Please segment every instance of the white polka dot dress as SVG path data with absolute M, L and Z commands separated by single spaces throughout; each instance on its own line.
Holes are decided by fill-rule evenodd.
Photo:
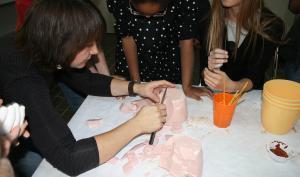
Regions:
M 109 11 L 113 14 L 116 20 L 115 29 L 118 36 L 118 42 L 116 50 L 116 60 L 115 73 L 129 78 L 129 74 L 127 62 L 122 47 L 121 38 L 127 36 L 132 36 L 136 42 L 138 58 L 138 63 L 141 81 L 147 81 L 165 79 L 175 83 L 181 83 L 181 75 L 180 52 L 179 41 L 194 38 L 196 35 L 197 24 L 199 24 L 200 19 L 207 14 L 210 8 L 208 0 L 175 0 L 171 1 L 167 9 L 166 15 L 162 17 L 153 17 L 147 18 L 143 16 L 132 15 L 129 10 L 129 4 L 128 0 L 107 0 L 108 7 Z

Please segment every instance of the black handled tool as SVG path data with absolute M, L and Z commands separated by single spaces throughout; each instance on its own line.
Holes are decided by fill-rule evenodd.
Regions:
M 155 137 L 155 133 L 157 132 L 153 132 L 152 134 L 151 132 L 151 136 L 149 141 L 149 145 L 152 145 L 154 141 Z M 164 101 L 166 96 L 167 88 L 166 88 L 163 94 L 163 96 L 161 100 L 160 104 L 163 104 Z

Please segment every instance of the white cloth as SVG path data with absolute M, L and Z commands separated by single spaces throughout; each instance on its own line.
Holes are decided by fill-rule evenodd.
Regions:
M 296 157 L 283 164 L 278 163 L 272 160 L 266 150 L 266 145 L 275 139 L 286 143 L 299 153 L 300 141 L 300 122 L 295 126 L 296 132 L 292 131 L 285 135 L 278 136 L 267 133 L 262 126 L 260 117 L 261 111 L 261 91 L 254 90 L 247 94 L 245 100 L 237 108 L 229 128 L 223 129 L 216 128 L 213 124 L 213 112 L 212 101 L 205 97 L 203 101 L 199 101 L 188 99 L 188 105 L 189 119 L 184 125 L 184 131 L 176 135 L 184 135 L 192 137 L 201 141 L 203 153 L 203 177 L 299 177 L 300 172 L 300 156 Z M 113 98 L 109 98 L 88 96 L 70 122 L 69 125 L 76 139 L 80 139 L 108 131 L 130 118 L 133 115 L 121 113 L 119 109 L 121 102 Z M 117 163 L 114 165 L 107 163 L 80 175 L 80 177 L 98 177 L 102 176 L 107 177 L 125 176 L 122 168 L 125 163 Z M 158 177 L 167 176 L 166 171 L 158 167 L 157 161 L 143 163 L 136 167 L 129 176 L 142 177 L 150 171 L 149 177 Z M 51 166 L 47 161 L 43 161 L 32 177 L 43 177 L 47 176 L 56 177 L 65 177 L 66 175 Z M 134 140 L 119 153 L 116 157 L 121 157 L 130 149 L 135 145 L 149 139 L 150 135 L 144 135 Z M 92 118 L 103 118 L 102 126 L 98 129 L 91 129 L 86 125 L 86 121 Z M 129 101 L 140 98 L 131 98 L 127 97 L 125 101 Z

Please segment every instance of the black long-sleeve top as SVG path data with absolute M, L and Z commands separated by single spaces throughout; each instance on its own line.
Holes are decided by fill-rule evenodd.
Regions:
M 244 78 L 247 78 L 251 80 L 253 84 L 253 89 L 261 89 L 264 83 L 265 77 L 265 72 L 268 67 L 271 63 L 274 58 L 275 50 L 278 45 L 276 41 L 280 41 L 283 35 L 284 29 L 284 25 L 281 19 L 278 18 L 274 21 L 266 28 L 265 33 L 276 40 L 272 41 L 266 39 L 262 36 L 258 34 L 256 42 L 255 44 L 252 40 L 249 44 L 250 38 L 250 33 L 248 33 L 240 46 L 237 51 L 236 58 L 233 57 L 232 41 L 225 41 L 226 45 L 224 50 L 227 50 L 229 55 L 228 62 L 223 64 L 223 65 L 220 69 L 227 74 L 230 79 L 234 81 L 238 81 Z M 202 74 L 204 68 L 208 66 L 208 56 L 209 52 L 206 51 L 206 43 L 205 45 L 207 31 L 203 30 L 199 36 L 200 42 L 203 42 L 200 53 L 200 70 Z M 267 9 L 263 9 L 263 13 L 271 14 Z M 203 76 L 201 79 L 202 84 L 205 84 Z
M 99 165 L 99 155 L 96 142 L 94 137 L 83 139 L 76 141 L 69 128 L 54 108 L 50 99 L 49 92 L 49 85 L 46 78 L 30 63 L 24 55 L 16 49 L 13 35 L 9 35 L 4 37 L 0 38 L 0 97 L 8 103 L 15 102 L 25 105 L 28 124 L 33 142 L 36 147 L 47 161 L 66 174 L 74 176 L 96 167 Z M 58 74 L 66 83 L 83 93 L 100 96 L 111 96 L 110 87 L 111 78 L 106 76 L 82 71 L 78 72 L 67 71 L 63 71 Z

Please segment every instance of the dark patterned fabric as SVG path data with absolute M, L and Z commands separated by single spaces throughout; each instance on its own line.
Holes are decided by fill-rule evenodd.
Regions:
M 131 36 L 134 38 L 137 46 L 138 62 L 141 81 L 147 81 L 165 79 L 175 83 L 181 83 L 181 73 L 180 54 L 179 41 L 194 38 L 196 34 L 196 27 L 202 17 L 207 14 L 211 4 L 206 0 L 172 0 L 167 8 L 166 16 L 159 17 L 148 17 L 134 15 L 129 12 L 129 0 L 108 0 L 107 2 L 109 11 L 113 14 L 116 19 L 115 29 L 119 39 L 116 52 L 116 74 L 122 75 L 129 78 L 129 74 L 127 62 L 123 51 L 121 39 L 122 37 Z

